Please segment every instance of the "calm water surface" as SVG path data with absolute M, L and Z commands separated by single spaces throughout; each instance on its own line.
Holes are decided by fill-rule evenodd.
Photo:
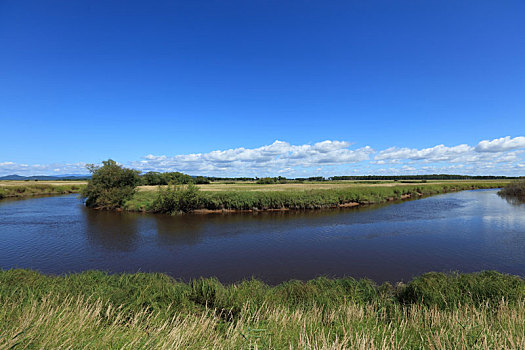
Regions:
M 166 273 L 185 280 L 201 276 L 215 276 L 226 283 L 254 276 L 272 284 L 291 279 L 309 279 L 320 275 L 337 276 L 367 277 L 379 282 L 406 280 L 422 272 L 455 270 L 465 272 L 489 269 L 521 275 L 525 275 L 525 205 L 513 205 L 498 197 L 495 190 L 479 190 L 448 194 L 395 204 L 364 208 L 284 213 L 242 214 L 170 217 L 161 215 L 104 212 L 85 208 L 75 195 L 17 200 L 0 200 L 0 268 L 31 268 L 47 273 L 77 272 L 90 269 L 99 269 L 115 272 L 153 271 Z

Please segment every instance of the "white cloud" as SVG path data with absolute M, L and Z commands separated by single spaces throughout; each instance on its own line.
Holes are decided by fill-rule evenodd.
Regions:
M 271 144 L 255 148 L 239 148 L 213 151 L 205 153 L 166 155 L 146 155 L 140 160 L 123 163 L 123 165 L 143 171 L 178 171 L 195 175 L 222 176 L 268 176 L 283 175 L 289 177 L 326 176 L 352 174 L 419 174 L 442 173 L 493 175 L 523 175 L 525 160 L 525 137 L 521 136 L 513 138 L 507 137 L 479 142 L 476 146 L 464 144 L 449 146 L 441 144 L 432 147 L 422 148 L 391 147 L 377 152 L 370 147 L 352 148 L 351 143 L 344 141 L 328 140 L 312 144 L 294 145 L 287 142 L 277 140 Z M 85 163 L 63 164 L 21 164 L 11 161 L 0 161 L 0 176 L 9 174 L 30 175 L 61 174 L 86 174 Z
M 486 140 L 479 142 L 475 149 L 478 152 L 501 152 L 518 149 L 525 148 L 525 137 L 521 136 L 513 138 L 508 136 L 490 141 Z
M 86 163 L 81 162 L 69 164 L 31 164 L 21 164 L 9 161 L 4 162 L 0 162 L 0 176 L 10 175 L 14 174 L 26 176 L 39 175 L 47 175 L 51 174 L 55 175 L 64 174 L 75 174 L 82 175 L 88 173 L 86 167 Z
M 387 160 L 393 162 L 407 159 L 416 161 L 421 160 L 428 162 L 433 162 L 450 161 L 455 159 L 460 156 L 471 152 L 473 148 L 465 144 L 452 147 L 448 147 L 441 144 L 430 148 L 418 149 L 392 147 L 379 152 L 377 156 L 373 159 L 377 161 L 383 161 Z
M 478 173 L 483 169 L 505 169 L 515 174 L 515 168 L 508 165 L 513 165 L 517 162 L 522 161 L 525 150 L 520 150 L 517 148 L 525 148 L 525 144 L 521 144 L 522 140 L 525 141 L 525 137 L 517 137 L 513 139 L 508 137 L 487 141 L 482 141 L 475 147 L 464 144 L 453 146 L 437 145 L 433 147 L 420 149 L 408 148 L 400 148 L 392 147 L 381 151 L 376 155 L 371 163 L 377 165 L 392 164 L 443 163 L 447 163 L 450 165 L 443 167 L 433 169 L 436 170 L 451 172 L 460 170 L 464 173 L 468 172 L 472 174 Z M 421 171 L 425 171 L 425 167 L 420 167 Z M 470 168 L 463 167 L 471 164 Z
M 253 149 L 241 148 L 214 151 L 207 153 L 169 156 L 163 155 L 159 156 L 147 155 L 143 160 L 130 163 L 134 168 L 145 171 L 179 171 L 209 175 L 218 175 L 227 173 L 231 175 L 244 175 L 249 174 L 258 176 L 286 172 L 293 172 L 303 168 L 310 168 L 315 171 L 320 166 L 328 166 L 361 162 L 369 159 L 370 155 L 375 152 L 368 146 L 353 150 L 349 149 L 350 143 L 342 141 L 324 141 L 313 144 L 299 145 L 292 145 L 283 141 L 276 140 L 274 143 Z

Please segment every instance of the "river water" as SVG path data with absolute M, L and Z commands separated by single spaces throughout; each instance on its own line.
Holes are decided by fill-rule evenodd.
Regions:
M 525 275 L 525 205 L 514 205 L 499 197 L 496 190 L 478 190 L 446 194 L 416 200 L 359 208 L 273 213 L 193 215 L 177 216 L 109 212 L 86 209 L 76 195 L 0 201 L 0 268 L 31 268 L 46 273 L 57 274 L 95 269 L 117 272 L 163 272 L 184 280 L 204 276 L 216 276 L 223 282 L 231 282 L 254 276 L 272 284 L 291 279 L 308 279 L 322 275 L 332 277 L 351 276 L 357 278 L 367 277 L 376 281 L 406 281 L 415 275 L 430 271 L 453 271 L 470 272 L 489 269 L 520 275 Z

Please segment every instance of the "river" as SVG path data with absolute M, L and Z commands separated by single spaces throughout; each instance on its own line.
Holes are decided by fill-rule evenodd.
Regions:
M 525 274 L 525 205 L 514 205 L 499 197 L 496 190 L 475 190 L 434 196 L 421 199 L 366 207 L 312 211 L 170 216 L 149 214 L 108 212 L 85 208 L 76 195 L 0 201 L 0 268 L 31 268 L 46 273 L 57 274 L 95 269 L 111 272 L 162 272 L 184 280 L 204 276 L 214 276 L 227 283 L 254 276 L 271 284 L 292 279 L 310 279 L 318 276 L 368 278 L 377 281 L 406 281 L 415 275 L 430 271 L 453 271 L 470 272 L 489 269 L 520 275 Z

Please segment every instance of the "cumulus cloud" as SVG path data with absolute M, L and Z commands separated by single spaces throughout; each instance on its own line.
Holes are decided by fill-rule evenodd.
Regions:
M 324 141 L 313 144 L 299 145 L 292 145 L 283 141 L 277 140 L 271 144 L 256 148 L 239 148 L 224 150 L 218 150 L 207 153 L 169 156 L 163 155 L 158 156 L 152 155 L 145 156 L 142 160 L 130 163 L 134 168 L 145 171 L 181 171 L 211 175 L 215 175 L 228 173 L 233 175 L 250 174 L 259 176 L 279 172 L 292 172 L 302 169 L 309 168 L 317 170 L 318 166 L 329 166 L 361 162 L 369 159 L 374 150 L 368 146 L 354 150 L 349 149 L 350 143 L 343 141 Z
M 369 146 L 357 148 L 345 141 L 328 140 L 312 144 L 294 145 L 287 142 L 278 140 L 270 144 L 255 148 L 246 148 L 242 147 L 223 150 L 217 150 L 206 153 L 163 155 L 146 155 L 142 159 L 122 164 L 144 172 L 151 171 L 178 171 L 195 175 L 220 176 L 272 176 L 281 175 L 291 177 L 322 176 L 360 174 L 421 174 L 444 173 L 493 175 L 523 175 L 525 160 L 525 137 L 521 136 L 513 138 L 507 137 L 481 141 L 476 146 L 466 144 L 452 145 L 440 145 L 424 148 L 391 147 L 377 152 Z M 26 175 L 63 174 L 86 174 L 85 163 L 63 164 L 21 164 L 11 161 L 0 160 L 0 175 L 17 174 Z
M 422 163 L 446 163 L 467 165 L 465 164 L 477 165 L 480 167 L 494 166 L 494 164 L 513 163 L 520 161 L 525 150 L 520 150 L 520 148 L 525 148 L 525 137 L 517 137 L 513 139 L 506 137 L 488 141 L 482 141 L 475 147 L 464 144 L 453 146 L 437 145 L 433 147 L 420 149 L 392 147 L 378 152 L 371 163 L 379 165 L 385 164 Z M 477 170 L 474 166 L 473 170 Z M 449 168 L 453 170 L 457 168 Z
M 485 140 L 479 142 L 475 149 L 478 152 L 501 152 L 525 148 L 525 137 L 521 136 L 513 138 L 508 136 L 492 140 L 493 141 Z
M 429 162 L 450 161 L 473 150 L 473 148 L 465 144 L 452 147 L 448 147 L 441 144 L 430 148 L 418 149 L 392 147 L 379 152 L 375 159 L 377 161 L 398 161 L 406 159 L 413 160 L 423 160 Z

